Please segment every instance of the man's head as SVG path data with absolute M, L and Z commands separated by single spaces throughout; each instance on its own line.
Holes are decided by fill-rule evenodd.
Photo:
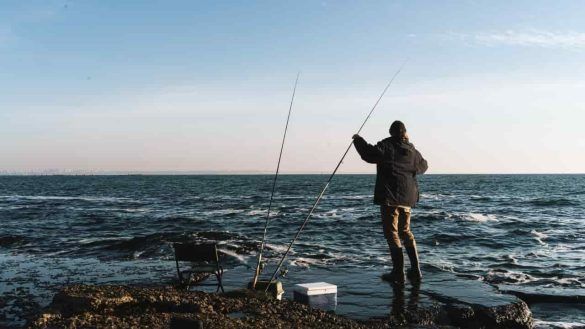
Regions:
M 392 137 L 401 138 L 406 138 L 406 128 L 403 122 L 396 120 L 391 124 L 390 129 L 390 134 Z

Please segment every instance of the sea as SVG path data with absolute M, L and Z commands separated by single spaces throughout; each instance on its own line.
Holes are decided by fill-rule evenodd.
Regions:
M 252 277 L 266 217 L 273 175 L 160 175 L 56 176 L 0 176 L 0 327 L 18 328 L 41 308 L 49 304 L 56 291 L 68 284 L 171 284 L 176 276 L 172 242 L 217 241 L 222 254 L 227 288 L 244 287 Z M 554 302 L 531 305 L 537 328 L 585 328 L 585 307 L 584 303 L 564 303 L 563 298 L 585 294 L 585 175 L 424 175 L 419 177 L 420 201 L 413 213 L 411 225 L 417 240 L 424 276 L 439 270 L 463 275 L 482 284 L 540 292 L 561 297 Z M 301 282 L 325 281 L 337 284 L 339 293 L 336 312 L 355 318 L 384 316 L 391 306 L 390 288 L 376 277 L 392 268 L 388 248 L 382 233 L 379 209 L 373 202 L 374 175 L 337 175 L 285 261 L 283 281 L 289 298 L 292 285 Z M 282 175 L 278 177 L 267 237 L 265 278 L 270 275 L 329 176 L 323 175 Z

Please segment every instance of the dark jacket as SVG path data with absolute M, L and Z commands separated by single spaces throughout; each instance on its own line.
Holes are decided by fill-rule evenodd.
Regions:
M 381 205 L 398 205 L 414 207 L 419 198 L 418 184 L 416 178 L 416 174 L 423 174 L 428 168 L 427 162 L 415 148 L 414 145 L 405 140 L 392 137 L 387 138 L 379 142 L 374 146 L 366 142 L 362 137 L 354 139 L 354 145 L 363 160 L 369 163 L 377 164 L 377 174 L 375 188 L 374 203 Z

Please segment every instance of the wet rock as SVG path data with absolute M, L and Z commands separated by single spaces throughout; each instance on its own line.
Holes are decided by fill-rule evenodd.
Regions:
M 203 329 L 203 322 L 200 320 L 182 316 L 175 317 L 171 318 L 170 325 L 170 329 Z
M 455 325 L 460 327 L 464 326 L 473 322 L 475 316 L 475 312 L 472 306 L 461 304 L 448 304 L 446 307 L 446 311 L 451 322 Z
M 438 272 L 426 277 L 420 292 L 428 294 L 444 305 L 447 315 L 447 322 L 463 328 L 495 328 L 528 329 L 532 328 L 533 324 L 532 314 L 526 303 L 516 297 L 502 294 L 494 287 L 481 282 L 459 278 L 454 274 L 446 272 Z M 445 320 L 437 319 L 437 323 L 444 323 Z
M 477 316 L 476 317 L 477 322 L 486 328 L 502 328 L 519 329 L 532 328 L 533 324 L 532 316 L 531 312 L 526 303 L 519 300 L 511 304 L 483 308 L 481 307 L 476 309 Z
M 181 291 L 168 287 L 148 288 L 144 287 L 104 286 L 93 286 L 75 285 L 64 289 L 54 298 L 53 303 L 34 320 L 29 323 L 28 328 L 100 327 L 132 328 L 137 327 L 162 328 L 178 328 L 185 327 L 194 328 L 202 324 L 204 328 L 288 328 L 295 327 L 318 328 L 367 328 L 362 323 L 320 310 L 311 309 L 307 306 L 290 301 L 279 301 L 255 298 L 252 294 L 241 293 L 235 296 L 227 296 L 194 291 Z M 232 317 L 236 311 L 246 315 L 241 317 Z
M 525 287 L 510 285 L 499 285 L 498 288 L 500 292 L 517 296 L 519 298 L 529 304 L 540 303 L 560 303 L 581 304 L 585 304 L 585 289 L 579 288 L 567 289 L 563 289 L 536 287 Z
M 354 320 L 288 300 L 277 301 L 264 294 L 249 290 L 237 290 L 222 294 L 211 294 L 198 291 L 178 290 L 172 287 L 85 286 L 77 285 L 66 287 L 55 296 L 51 305 L 29 323 L 28 328 L 99 327 L 129 328 L 134 327 L 165 328 L 195 328 L 201 324 L 205 328 L 396 328 L 497 328 L 528 329 L 532 327 L 532 319 L 530 311 L 525 303 L 513 296 L 501 294 L 489 286 L 480 282 L 453 278 L 451 274 L 433 274 L 419 287 L 411 287 L 408 300 L 405 296 L 405 288 L 399 287 L 395 290 L 392 306 L 388 316 L 374 319 Z M 419 293 L 434 297 L 431 303 L 417 303 Z

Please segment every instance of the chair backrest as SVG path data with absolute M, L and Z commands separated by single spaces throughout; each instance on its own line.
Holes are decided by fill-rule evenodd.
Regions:
M 175 252 L 175 259 L 178 261 L 189 261 L 193 262 L 204 261 L 210 261 L 217 262 L 219 261 L 216 244 L 214 243 L 206 243 L 202 244 L 190 243 L 174 243 L 173 245 Z

